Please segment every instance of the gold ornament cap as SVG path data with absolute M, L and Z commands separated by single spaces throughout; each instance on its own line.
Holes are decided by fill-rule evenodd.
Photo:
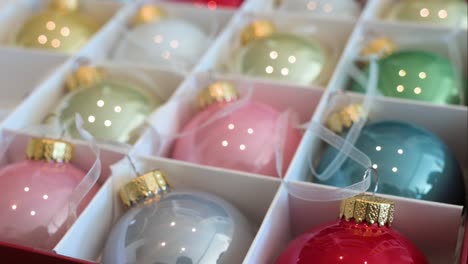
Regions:
M 80 66 L 77 70 L 69 75 L 66 80 L 66 87 L 69 91 L 73 91 L 77 89 L 87 88 L 103 80 L 106 75 L 105 71 L 102 67 L 88 66 Z
M 358 223 L 365 221 L 369 224 L 373 225 L 372 224 L 376 223 L 380 226 L 388 225 L 389 226 L 391 225 L 394 219 L 395 204 L 393 201 L 380 197 L 373 195 L 359 195 L 354 197 L 349 198 L 342 201 L 340 207 L 340 213 L 339 217 L 343 218 L 347 221 L 354 219 Z
M 328 128 L 336 133 L 342 133 L 346 130 L 350 128 L 353 124 L 359 121 L 362 117 L 363 109 L 361 104 L 350 104 L 339 111 L 335 112 L 330 115 L 326 121 L 326 125 Z
M 146 173 L 132 180 L 126 184 L 121 188 L 119 193 L 121 200 L 124 205 L 128 207 L 136 205 L 140 203 L 144 203 L 145 204 L 160 200 L 161 195 L 169 191 L 169 185 L 166 179 L 165 173 L 159 170 L 155 170 Z
M 28 144 L 26 153 L 29 160 L 36 160 L 34 161 L 44 160 L 50 162 L 52 161 L 60 163 L 64 162 L 66 163 L 70 162 L 73 157 L 73 151 L 74 149 L 72 144 L 66 141 L 44 138 L 31 138 Z
M 132 22 L 132 26 L 136 26 L 160 20 L 165 17 L 166 17 L 166 12 L 161 8 L 157 6 L 150 4 L 146 4 L 142 6 L 141 6 L 134 17 Z
M 218 81 L 208 86 L 199 93 L 198 98 L 198 105 L 200 109 L 202 109 L 214 103 L 224 102 L 228 102 L 233 101 L 238 99 L 238 92 L 234 85 L 230 82 L 226 81 Z
M 78 8 L 79 4 L 79 0 L 50 0 L 50 2 L 48 8 L 50 9 L 62 11 L 76 11 Z
M 390 39 L 386 37 L 382 37 L 380 38 L 376 38 L 370 41 L 361 51 L 360 55 L 363 56 L 378 55 L 382 58 L 387 56 L 395 52 L 396 48 L 396 44 Z
M 268 20 L 256 20 L 246 27 L 244 29 L 241 33 L 241 45 L 245 45 L 254 40 L 270 36 L 271 35 L 276 31 L 276 29 L 272 22 Z

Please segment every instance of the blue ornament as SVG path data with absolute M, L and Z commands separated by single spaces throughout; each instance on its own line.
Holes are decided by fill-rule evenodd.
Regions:
M 454 156 L 443 142 L 436 136 L 430 132 L 420 127 L 406 123 L 395 121 L 383 121 L 366 125 L 362 130 L 356 142 L 356 147 L 370 157 L 374 167 L 379 171 L 379 193 L 401 196 L 417 199 L 456 204 L 463 204 L 465 195 L 463 176 L 460 168 Z M 351 159 L 347 159 L 333 177 L 323 182 L 315 179 L 316 182 L 339 187 L 344 187 L 361 180 L 366 169 Z M 335 148 L 329 147 L 321 158 L 318 168 L 318 172 L 324 171 L 332 161 L 338 152 Z

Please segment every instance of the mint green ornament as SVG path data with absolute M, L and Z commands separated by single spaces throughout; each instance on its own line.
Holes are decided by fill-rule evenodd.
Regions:
M 407 50 L 396 52 L 386 57 L 380 59 L 378 63 L 379 67 L 378 90 L 382 95 L 387 96 L 429 102 L 437 104 L 460 104 L 462 96 L 460 94 L 461 84 L 457 79 L 457 75 L 453 66 L 449 60 L 436 54 L 426 51 Z M 352 82 L 350 91 L 365 92 L 365 88 L 356 82 Z M 363 71 L 365 75 L 369 75 L 369 68 L 367 65 Z
M 80 114 L 84 121 L 84 128 L 100 141 L 104 141 L 124 143 L 132 143 L 137 139 L 138 135 L 136 132 L 143 124 L 146 118 L 152 111 L 163 103 L 162 100 L 131 84 L 108 80 L 101 80 L 89 86 L 76 89 L 63 98 L 57 109 L 58 120 L 61 126 L 69 136 L 76 138 L 80 138 L 75 125 L 75 117 L 76 113 Z
M 391 20 L 396 20 L 421 23 L 426 23 L 450 26 L 459 26 L 463 28 L 467 28 L 467 4 L 465 1 L 455 0 L 424 0 L 416 1 L 400 1 L 393 6 L 388 14 L 387 18 Z
M 269 79 L 284 81 L 301 85 L 309 85 L 318 81 L 324 69 L 327 59 L 326 51 L 318 41 L 311 39 L 303 38 L 295 35 L 282 33 L 273 33 L 272 35 L 256 39 L 251 41 L 244 46 L 237 57 L 236 66 L 236 71 L 246 75 Z

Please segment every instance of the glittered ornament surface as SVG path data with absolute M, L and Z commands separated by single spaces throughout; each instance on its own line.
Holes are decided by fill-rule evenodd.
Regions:
M 466 29 L 468 25 L 467 10 L 467 5 L 466 1 L 450 0 L 446 1 L 438 0 L 414 0 L 412 1 L 400 1 L 392 6 L 387 16 L 388 19 L 420 23 L 429 23 L 438 25 L 459 26 Z
M 218 7 L 225 8 L 237 8 L 241 6 L 244 1 L 242 0 L 172 0 L 170 1 L 177 2 L 188 3 L 192 3 L 196 6 L 203 6 L 209 9 L 217 9 Z
M 103 256 L 103 264 L 145 263 L 218 263 L 222 264 L 241 263 L 253 239 L 252 227 L 241 213 L 229 204 L 218 197 L 204 193 L 190 192 L 178 192 L 174 191 L 162 197 L 161 201 L 155 201 L 150 204 L 131 207 L 120 219 L 113 228 L 108 239 Z
M 236 70 L 242 74 L 276 80 L 280 80 L 303 85 L 309 85 L 317 81 L 324 68 L 327 58 L 326 52 L 319 42 L 312 39 L 308 39 L 293 35 L 280 33 L 251 41 L 241 49 L 236 60 Z
M 101 81 L 89 87 L 79 89 L 72 92 L 64 98 L 57 108 L 60 124 L 70 136 L 77 138 L 81 138 L 76 128 L 75 121 L 76 113 L 80 114 L 84 120 L 84 128 L 99 140 L 110 141 L 125 143 L 132 143 L 137 137 L 136 130 L 141 126 L 148 115 L 157 107 L 162 103 L 157 97 L 153 97 L 139 89 L 128 84 L 112 81 Z
M 9 165 L 0 169 L 0 184 L 2 188 L 0 195 L 0 240 L 36 248 L 51 250 L 66 232 L 68 218 L 70 213 L 67 206 L 72 193 L 85 176 L 85 172 L 67 163 L 52 163 L 44 161 L 32 161 L 28 160 Z M 95 184 L 88 194 L 83 200 L 78 209 L 79 214 L 97 192 L 98 188 Z
M 462 173 L 456 159 L 445 144 L 437 137 L 428 131 L 416 126 L 405 123 L 393 121 L 383 121 L 366 125 L 362 130 L 356 142 L 355 146 L 368 156 L 379 173 L 379 185 L 378 192 L 388 194 L 417 199 L 456 204 L 463 204 L 465 192 Z M 317 180 L 317 182 L 340 187 L 348 186 L 361 180 L 365 169 L 349 158 L 343 164 L 332 178 L 324 182 Z M 333 148 L 328 148 L 321 158 L 318 170 L 322 171 L 332 162 L 338 151 Z
M 394 53 L 378 61 L 379 68 L 378 89 L 382 95 L 400 98 L 424 101 L 439 104 L 458 104 L 461 102 L 460 89 L 455 70 L 450 61 L 436 54 L 425 51 L 407 50 Z M 353 82 L 349 90 L 363 92 L 366 90 L 360 84 Z M 364 74 L 369 75 L 369 67 L 364 68 Z
M 25 23 L 17 34 L 15 42 L 18 46 L 41 49 L 52 50 L 67 53 L 75 53 L 87 42 L 98 29 L 98 25 L 92 19 L 82 15 L 76 11 L 69 12 L 51 9 L 48 9 L 38 14 L 33 16 Z
M 182 20 L 172 19 L 165 19 L 161 20 L 139 25 L 129 31 L 124 39 L 123 38 L 116 49 L 114 57 L 118 60 L 127 61 L 138 63 L 144 62 L 150 64 L 166 64 L 176 67 L 180 65 L 191 66 L 197 62 L 209 44 L 206 34 L 194 24 Z
M 212 120 L 216 113 L 224 107 L 226 103 L 214 103 L 194 116 L 182 131 L 182 135 L 175 143 L 172 154 L 173 158 L 185 161 L 206 165 L 231 169 L 272 176 L 277 176 L 275 149 L 278 145 L 277 135 L 280 113 L 271 107 L 264 104 L 253 102 L 248 102 L 227 115 L 216 119 Z M 290 162 L 301 139 L 300 133 L 291 124 L 287 122 L 284 135 L 285 144 L 283 154 L 284 173 Z
M 315 263 L 320 264 L 337 263 L 360 264 L 392 264 L 397 263 L 420 264 L 428 263 L 425 258 L 412 243 L 399 233 L 391 228 L 387 226 L 368 225 L 367 223 L 357 223 L 353 220 L 349 221 L 341 220 L 338 222 L 314 228 L 300 236 L 290 243 L 277 260 L 275 264 L 304 264 Z

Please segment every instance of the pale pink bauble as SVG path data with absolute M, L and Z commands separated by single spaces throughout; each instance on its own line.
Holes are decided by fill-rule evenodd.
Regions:
M 255 173 L 277 177 L 275 149 L 279 146 L 275 143 L 276 129 L 280 113 L 271 107 L 261 103 L 249 102 L 231 113 L 212 122 L 207 122 L 221 109 L 227 104 L 220 103 L 211 105 L 194 116 L 184 128 L 181 137 L 177 139 L 171 156 L 176 159 L 206 165 Z M 283 174 L 284 174 L 293 156 L 301 138 L 300 132 L 292 126 L 291 122 L 287 122 L 284 136 L 285 144 L 283 155 Z
M 12 164 L 0 169 L 0 240 L 41 249 L 51 250 L 66 232 L 66 223 L 68 215 L 67 204 L 73 191 L 82 180 L 85 175 L 83 171 L 70 164 L 62 163 L 49 163 L 45 161 L 34 161 L 27 160 Z M 80 204 L 77 214 L 81 212 L 98 190 L 98 185 L 94 186 Z

